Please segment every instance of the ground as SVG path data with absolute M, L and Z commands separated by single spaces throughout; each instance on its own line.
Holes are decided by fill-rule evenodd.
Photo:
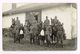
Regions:
M 43 50 L 49 51 L 62 50 L 76 50 L 77 46 L 76 48 L 77 45 L 75 44 L 77 44 L 76 39 L 69 40 L 65 40 L 64 43 L 64 48 L 60 48 L 59 46 L 59 48 L 53 47 L 55 46 L 51 47 L 47 47 L 33 44 L 32 45 L 28 42 L 30 41 L 26 39 L 22 39 L 21 43 L 19 44 L 20 43 L 15 43 L 13 42 L 13 38 L 9 37 L 3 37 L 3 50 L 6 51 L 45 51 Z

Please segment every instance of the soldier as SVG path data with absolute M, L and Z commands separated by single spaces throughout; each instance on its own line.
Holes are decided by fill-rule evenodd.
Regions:
M 55 26 L 56 25 L 58 21 L 57 16 L 55 16 L 54 21 Z
M 46 34 L 47 27 L 49 26 L 50 22 L 48 18 L 48 16 L 46 16 L 46 20 L 44 22 L 44 33 Z
M 19 40 L 19 44 L 20 43 L 20 39 L 23 39 L 24 37 L 24 28 L 22 23 L 19 29 L 19 38 L 18 36 Z
M 50 22 L 48 18 L 48 16 L 46 16 L 46 20 L 44 21 L 44 25 L 45 27 L 49 26 Z
M 44 43 L 45 38 L 44 34 L 44 30 L 42 29 L 38 38 L 39 41 L 38 41 L 40 45 L 43 45 Z
M 51 18 L 51 25 L 54 26 L 54 19 Z
M 20 27 L 20 21 L 17 16 L 16 22 L 15 22 L 17 27 Z

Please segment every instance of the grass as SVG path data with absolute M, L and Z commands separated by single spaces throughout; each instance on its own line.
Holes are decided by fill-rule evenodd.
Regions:
M 15 43 L 13 42 L 13 38 L 7 37 L 3 37 L 3 50 L 6 51 L 46 51 L 44 50 L 49 51 L 62 50 L 60 51 L 65 50 L 76 50 L 77 46 L 76 48 L 77 45 L 75 44 L 77 44 L 76 39 L 69 40 L 65 40 L 64 43 L 64 48 L 59 48 L 61 47 L 58 48 L 54 47 L 54 46 L 49 48 L 49 47 L 42 46 L 33 44 L 30 44 L 28 39 L 22 39 L 20 45 L 19 43 Z

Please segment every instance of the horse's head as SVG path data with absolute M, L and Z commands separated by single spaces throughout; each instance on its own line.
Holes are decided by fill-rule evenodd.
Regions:
M 12 24 L 15 24 L 15 19 L 12 18 Z

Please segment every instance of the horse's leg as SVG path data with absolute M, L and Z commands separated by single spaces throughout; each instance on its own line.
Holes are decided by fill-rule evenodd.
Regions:
M 32 33 L 30 36 L 30 44 L 32 44 Z
M 63 39 L 61 39 L 61 47 L 63 47 Z
M 13 33 L 14 40 L 14 44 L 15 42 L 15 35 Z
M 47 35 L 47 47 L 50 47 L 50 36 Z
M 38 45 L 40 45 L 40 36 L 38 36 Z
M 31 36 L 30 39 L 29 38 L 30 41 L 30 45 L 31 43 Z
M 14 44 L 15 42 L 15 35 L 14 31 L 12 31 L 12 35 L 14 39 Z
M 45 35 L 46 46 L 47 46 L 48 40 L 47 39 L 47 35 Z
M 15 42 L 15 37 L 14 39 L 14 44 Z
M 32 44 L 32 38 L 30 36 L 30 44 Z
M 59 45 L 59 36 L 58 33 L 56 37 L 57 39 L 56 47 L 60 46 Z
M 38 46 L 39 44 L 39 35 L 38 37 Z
M 35 44 L 35 37 L 31 38 L 33 39 L 33 43 Z
M 63 48 L 63 40 L 61 40 L 61 45 Z
M 35 35 L 35 44 L 37 44 L 37 35 Z
M 18 40 L 20 44 L 20 40 L 22 35 L 19 35 Z
M 19 41 L 20 44 L 20 38 L 18 39 Z

